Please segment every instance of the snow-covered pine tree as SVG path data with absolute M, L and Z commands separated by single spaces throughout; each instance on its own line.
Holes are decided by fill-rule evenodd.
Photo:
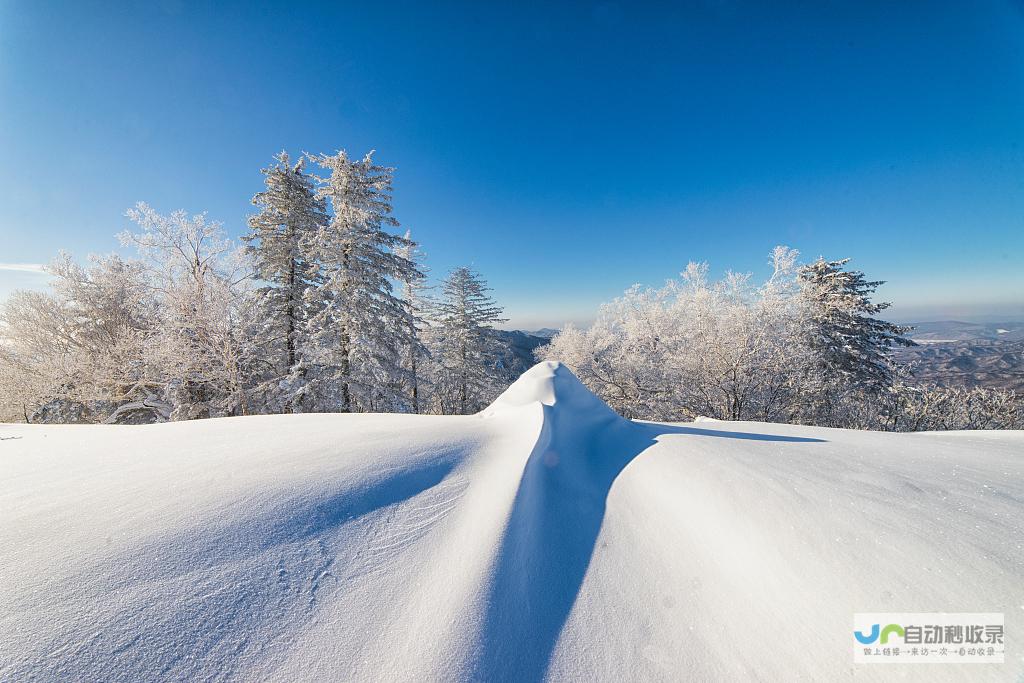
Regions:
M 307 315 L 306 292 L 311 286 L 319 286 L 316 268 L 308 253 L 313 236 L 328 223 L 325 202 L 316 196 L 311 176 L 304 172 L 305 158 L 293 163 L 284 151 L 275 156 L 275 164 L 263 170 L 266 189 L 254 196 L 252 202 L 260 211 L 248 219 L 250 233 L 242 238 L 253 264 L 255 278 L 264 284 L 253 291 L 254 316 L 247 332 L 246 367 L 263 408 L 267 412 L 302 412 L 305 383 L 302 355 L 305 345 L 303 328 Z
M 316 349 L 318 367 L 310 379 L 318 391 L 319 409 L 345 412 L 392 409 L 402 402 L 392 389 L 403 377 L 401 352 L 408 347 L 415 318 L 408 303 L 394 294 L 392 283 L 415 278 L 418 271 L 414 263 L 395 251 L 407 245 L 405 238 L 387 230 L 399 226 L 391 214 L 392 169 L 374 164 L 370 153 L 360 160 L 351 160 L 343 150 L 331 155 L 322 154 L 311 159 L 329 173 L 318 179 L 317 197 L 330 202 L 331 219 L 310 238 L 310 255 L 316 262 L 320 286 L 307 290 L 307 300 L 313 308 L 305 326 L 312 346 Z
M 838 383 L 869 392 L 878 392 L 891 386 L 896 376 L 897 367 L 890 353 L 893 346 L 913 346 L 914 342 L 904 336 L 911 328 L 878 319 L 876 315 L 890 306 L 889 302 L 873 303 L 870 297 L 883 282 L 866 280 L 862 272 L 844 269 L 850 259 L 830 261 L 821 258 L 799 268 L 798 275 L 805 330 L 808 336 L 808 343 L 818 361 L 826 385 Z
M 495 376 L 495 341 L 493 324 L 506 321 L 500 317 L 502 310 L 488 294 L 490 289 L 479 274 L 466 267 L 459 267 L 452 271 L 442 284 L 441 299 L 435 306 L 435 315 L 438 326 L 431 331 L 437 348 L 434 352 L 435 359 L 440 365 L 435 387 L 435 400 L 441 413 L 467 414 L 483 409 L 495 396 L 499 388 Z
M 422 339 L 422 332 L 429 301 L 425 295 L 427 270 L 423 263 L 423 256 L 417 245 L 411 238 L 411 233 L 407 230 L 404 236 L 405 244 L 395 248 L 396 253 L 414 264 L 416 268 L 407 272 L 401 281 L 401 292 L 403 300 L 408 304 L 411 315 L 409 322 L 409 338 L 403 353 L 403 368 L 407 375 L 405 384 L 412 413 L 420 413 L 423 408 L 421 385 L 423 372 L 422 361 L 427 351 Z

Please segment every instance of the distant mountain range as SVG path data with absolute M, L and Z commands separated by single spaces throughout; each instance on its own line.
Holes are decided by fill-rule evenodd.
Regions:
M 908 335 L 920 346 L 898 350 L 897 355 L 900 360 L 914 364 L 916 379 L 944 386 L 978 386 L 1013 389 L 1024 393 L 1024 322 L 972 323 L 957 321 L 932 322 L 910 323 L 916 328 Z
M 496 330 L 497 336 L 506 346 L 506 357 L 504 363 L 512 376 L 517 377 L 537 363 L 534 354 L 535 349 L 549 342 L 552 335 L 544 336 L 540 333 L 548 331 L 556 334 L 558 330 L 541 330 L 533 332 L 526 332 L 519 330 Z
M 543 328 L 531 331 L 527 330 L 520 330 L 518 331 L 528 335 L 548 339 L 554 337 L 560 330 L 553 328 Z
M 995 341 L 1017 341 L 1024 340 L 1024 322 L 974 323 L 954 321 L 906 323 L 915 329 L 908 335 L 916 341 L 925 343 L 984 340 Z

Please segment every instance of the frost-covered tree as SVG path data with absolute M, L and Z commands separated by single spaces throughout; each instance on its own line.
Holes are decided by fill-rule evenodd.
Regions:
M 672 384 L 665 355 L 671 348 L 667 343 L 672 321 L 666 311 L 665 291 L 643 290 L 637 286 L 629 289 L 620 297 L 601 306 L 595 321 L 587 330 L 580 330 L 569 324 L 546 345 L 535 351 L 538 359 L 558 360 L 568 365 L 586 385 L 621 415 L 631 418 L 644 418 L 663 414 L 671 402 L 668 397 Z
M 6 337 L 0 339 L 0 422 L 32 422 L 32 415 L 43 402 L 42 398 L 45 394 L 44 384 L 45 380 L 32 372 L 31 357 L 22 355 L 15 340 Z M 12 298 L 25 293 L 20 291 L 12 294 Z M 0 328 L 4 325 L 0 319 Z
M 680 279 L 660 289 L 631 288 L 622 297 L 602 307 L 594 324 L 584 332 L 567 327 L 538 356 L 565 360 L 592 389 L 625 417 L 653 419 L 685 419 L 698 415 L 735 420 L 741 419 L 894 429 L 906 422 L 908 413 L 936 402 L 938 395 L 892 389 L 901 369 L 889 353 L 892 346 L 912 344 L 904 336 L 908 329 L 874 317 L 889 305 L 871 303 L 870 295 L 880 283 L 866 281 L 862 273 L 842 269 L 847 261 L 823 261 L 796 267 L 796 252 L 780 246 L 772 253 L 773 275 L 759 287 L 752 284 L 749 275 L 729 273 L 719 282 L 709 282 L 706 264 L 690 264 Z M 971 404 L 976 415 L 1002 414 L 996 398 L 955 399 L 958 405 Z
M 406 239 L 388 230 L 399 225 L 391 214 L 392 169 L 374 164 L 370 153 L 360 160 L 351 160 L 344 151 L 312 158 L 328 173 L 318 179 L 317 197 L 330 203 L 330 220 L 310 238 L 310 257 L 315 260 L 319 286 L 307 290 L 306 299 L 311 309 L 304 328 L 315 352 L 315 371 L 309 372 L 321 410 L 339 410 L 343 412 L 395 409 L 403 400 L 393 390 L 403 379 L 402 353 L 413 342 L 409 332 L 416 326 L 410 305 L 394 292 L 393 283 L 414 279 L 418 271 L 414 263 L 396 250 L 408 246 Z
M 496 397 L 502 386 L 496 371 L 497 351 L 493 325 L 506 320 L 501 318 L 502 310 L 489 295 L 490 288 L 479 274 L 466 267 L 458 267 L 449 274 L 441 285 L 440 299 L 434 307 L 435 327 L 430 330 L 432 342 L 432 355 L 437 366 L 435 372 L 433 398 L 436 410 L 444 414 L 468 414 L 482 409 Z
M 707 415 L 723 419 L 779 420 L 784 418 L 797 390 L 794 379 L 810 355 L 799 343 L 799 331 L 793 316 L 792 282 L 796 252 L 780 246 L 772 254 L 772 275 L 761 285 L 754 285 L 749 274 L 728 273 L 720 282 L 708 284 L 705 267 L 691 265 L 683 275 L 682 287 L 674 294 L 670 317 L 676 322 L 671 344 L 670 364 L 676 373 L 682 412 L 686 415 Z
M 814 402 L 803 407 L 814 412 L 800 419 L 821 424 L 842 424 L 843 415 L 834 415 L 845 392 L 854 391 L 878 394 L 892 386 L 897 377 L 899 369 L 891 353 L 893 346 L 913 346 L 914 342 L 904 336 L 911 328 L 885 321 L 875 316 L 890 306 L 887 302 L 874 303 L 870 297 L 883 282 L 867 280 L 862 272 L 844 269 L 849 259 L 830 261 L 820 258 L 799 268 L 798 281 L 801 324 L 806 344 L 814 351 L 815 363 L 811 373 L 817 378 L 818 389 Z
M 900 376 L 892 385 L 881 391 L 858 389 L 846 391 L 838 401 L 833 425 L 848 428 L 907 432 L 933 430 L 1024 429 L 1024 397 L 1011 390 L 985 387 L 942 387 L 929 384 L 915 384 L 910 376 Z
M 301 412 L 306 386 L 303 356 L 307 351 L 305 323 L 309 316 L 308 290 L 321 284 L 312 249 L 315 236 L 328 223 L 324 201 L 316 196 L 312 178 L 304 172 L 305 158 L 293 164 L 285 151 L 275 157 L 276 163 L 261 171 L 265 177 L 265 189 L 254 196 L 252 202 L 260 211 L 248 219 L 249 233 L 244 237 L 256 280 L 261 284 L 253 291 L 252 316 L 246 330 L 245 363 L 254 394 L 259 397 L 263 410 L 271 412 Z
M 230 245 L 219 223 L 207 221 L 204 214 L 189 217 L 183 210 L 163 217 L 143 202 L 126 215 L 139 226 L 139 232 L 124 231 L 120 236 L 123 242 L 137 248 L 146 266 L 151 293 L 160 303 L 159 333 L 152 338 L 149 356 L 162 378 L 164 396 L 174 406 L 171 419 L 188 419 L 249 413 L 242 367 L 242 340 L 239 333 L 241 322 L 253 315 L 244 309 L 247 299 L 243 294 L 251 273 L 241 253 Z
M 115 256 L 91 256 L 87 267 L 80 266 L 63 253 L 47 269 L 53 277 L 49 293 L 23 291 L 14 293 L 0 312 L 0 375 L 3 379 L 7 417 L 16 416 L 27 421 L 86 422 L 134 418 L 149 421 L 165 416 L 164 405 L 154 396 L 159 384 L 146 359 L 146 349 L 157 319 L 157 306 L 149 295 L 140 263 Z
M 808 354 L 793 340 L 799 340 L 792 313 L 792 282 L 795 251 L 779 248 L 772 254 L 773 275 L 767 282 L 755 287 L 749 275 L 729 273 L 719 282 L 709 282 L 707 264 L 690 263 L 679 280 L 671 280 L 659 289 L 630 288 L 622 297 L 602 306 L 594 324 L 584 332 L 568 326 L 552 339 L 550 345 L 538 350 L 538 357 L 564 360 L 593 391 L 624 416 L 645 419 L 688 419 L 698 415 L 727 419 L 782 419 L 796 391 L 794 376 Z
M 427 350 L 423 341 L 423 332 L 430 302 L 427 296 L 426 276 L 427 270 L 423 263 L 423 256 L 418 246 L 411 238 L 411 233 L 407 230 L 404 236 L 405 243 L 395 248 L 397 254 L 414 264 L 415 268 L 407 270 L 400 281 L 402 298 L 408 306 L 411 314 L 409 321 L 408 338 L 402 353 L 402 361 L 405 374 L 405 385 L 410 407 L 413 413 L 420 413 L 424 409 L 423 382 L 424 369 L 423 365 L 427 355 Z

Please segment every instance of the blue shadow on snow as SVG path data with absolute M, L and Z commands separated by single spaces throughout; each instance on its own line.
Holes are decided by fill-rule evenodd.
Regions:
M 472 679 L 482 681 L 540 681 L 545 677 L 557 641 L 576 599 L 592 557 L 604 516 L 607 495 L 619 473 L 637 456 L 656 443 L 659 435 L 684 434 L 721 438 L 790 442 L 825 442 L 821 439 L 726 431 L 659 424 L 619 421 L 589 432 L 572 444 L 574 453 L 554 453 L 543 436 L 527 461 L 496 563 L 495 574 L 490 585 L 485 618 L 474 659 Z

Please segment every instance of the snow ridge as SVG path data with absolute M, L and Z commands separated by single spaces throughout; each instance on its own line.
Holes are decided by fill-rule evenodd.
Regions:
M 561 412 L 571 412 L 578 418 L 590 419 L 596 416 L 602 419 L 606 419 L 617 416 L 604 402 L 583 385 L 581 381 L 564 365 L 556 361 L 544 361 L 535 365 L 504 391 L 481 415 L 489 417 L 509 408 L 517 408 L 535 403 L 557 408 Z
M 557 362 L 541 362 L 525 373 L 481 414 L 490 418 L 539 404 L 543 417 L 537 440 L 527 460 L 498 553 L 486 601 L 486 609 L 471 678 L 475 680 L 541 680 L 548 669 L 553 652 L 578 595 L 593 554 L 604 517 L 608 494 L 615 479 L 634 457 L 654 443 L 657 429 L 621 418 L 580 382 L 568 368 Z

